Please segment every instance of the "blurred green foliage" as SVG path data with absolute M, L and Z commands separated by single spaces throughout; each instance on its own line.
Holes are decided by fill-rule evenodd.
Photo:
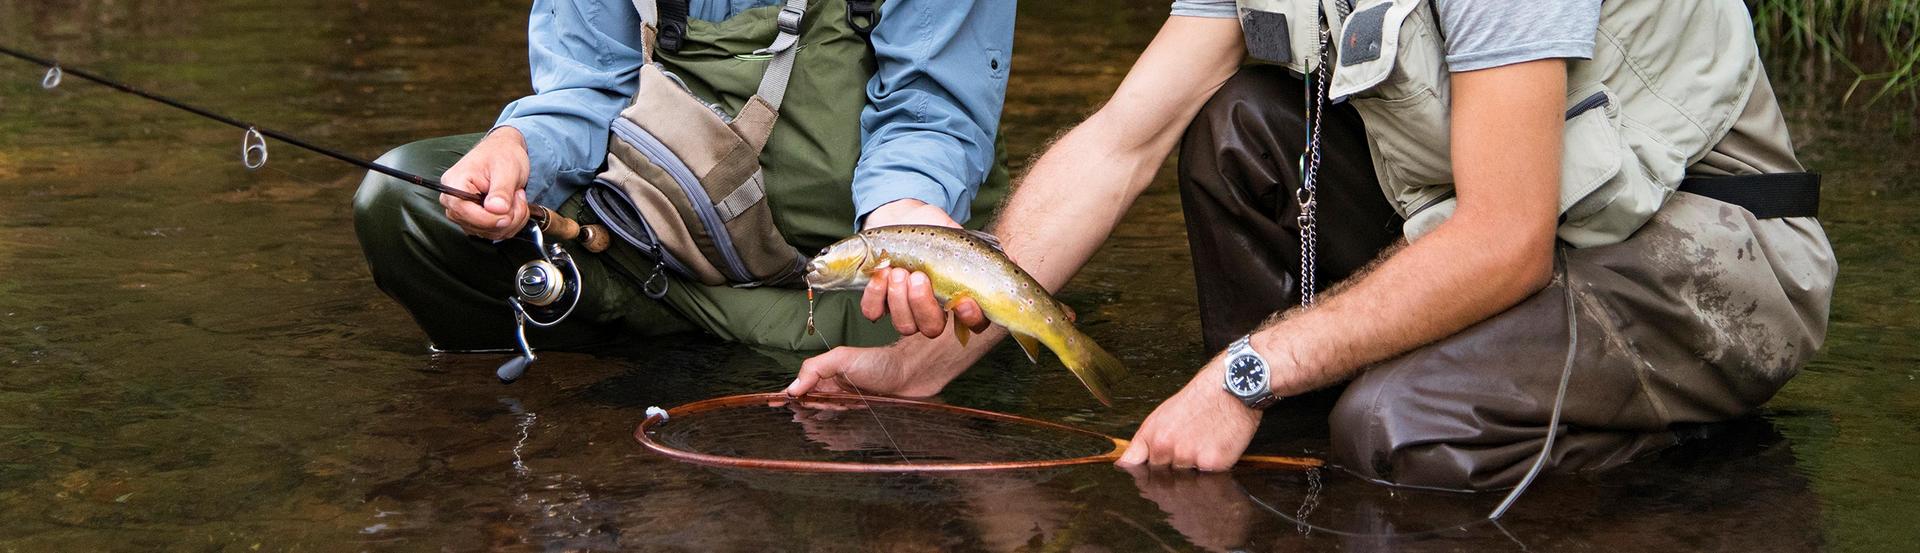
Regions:
M 1850 73 L 1853 80 L 1843 98 L 1843 103 L 1864 95 L 1866 103 L 1871 104 L 1893 95 L 1913 96 L 1920 91 L 1920 0 L 1746 0 L 1752 12 L 1761 49 L 1777 59 L 1828 69 L 1836 67 Z

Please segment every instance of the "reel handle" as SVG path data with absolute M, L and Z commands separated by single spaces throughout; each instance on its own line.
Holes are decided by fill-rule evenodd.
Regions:
M 516 356 L 503 363 L 496 371 L 496 377 L 503 383 L 509 384 L 517 380 L 524 375 L 528 367 L 535 358 L 524 356 Z
M 596 253 L 605 251 L 610 245 L 609 233 L 600 225 L 582 225 L 543 206 L 530 206 L 530 219 L 545 233 L 563 240 L 579 240 L 588 251 Z

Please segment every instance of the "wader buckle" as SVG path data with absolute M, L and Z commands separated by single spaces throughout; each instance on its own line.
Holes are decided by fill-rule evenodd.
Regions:
M 868 38 L 877 23 L 874 2 L 870 0 L 847 0 L 846 21 L 849 27 L 864 38 Z
M 803 8 L 791 6 L 783 6 L 777 17 L 777 25 L 779 30 L 782 34 L 795 35 L 799 35 L 801 30 L 800 25 L 805 12 Z

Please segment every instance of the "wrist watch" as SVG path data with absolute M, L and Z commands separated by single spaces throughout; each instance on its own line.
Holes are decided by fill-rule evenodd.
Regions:
M 1270 365 L 1251 347 L 1249 334 L 1232 343 L 1227 349 L 1223 385 L 1226 391 L 1232 394 L 1248 407 L 1256 410 L 1265 408 L 1280 399 L 1271 391 L 1271 382 Z

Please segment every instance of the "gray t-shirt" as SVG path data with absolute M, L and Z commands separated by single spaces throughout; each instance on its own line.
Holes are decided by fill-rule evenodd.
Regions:
M 1591 58 L 1599 18 L 1600 0 L 1431 0 L 1446 40 L 1446 61 L 1453 72 L 1461 72 L 1550 58 Z M 1236 18 L 1237 12 L 1233 0 L 1173 0 L 1171 15 L 1216 18 Z

